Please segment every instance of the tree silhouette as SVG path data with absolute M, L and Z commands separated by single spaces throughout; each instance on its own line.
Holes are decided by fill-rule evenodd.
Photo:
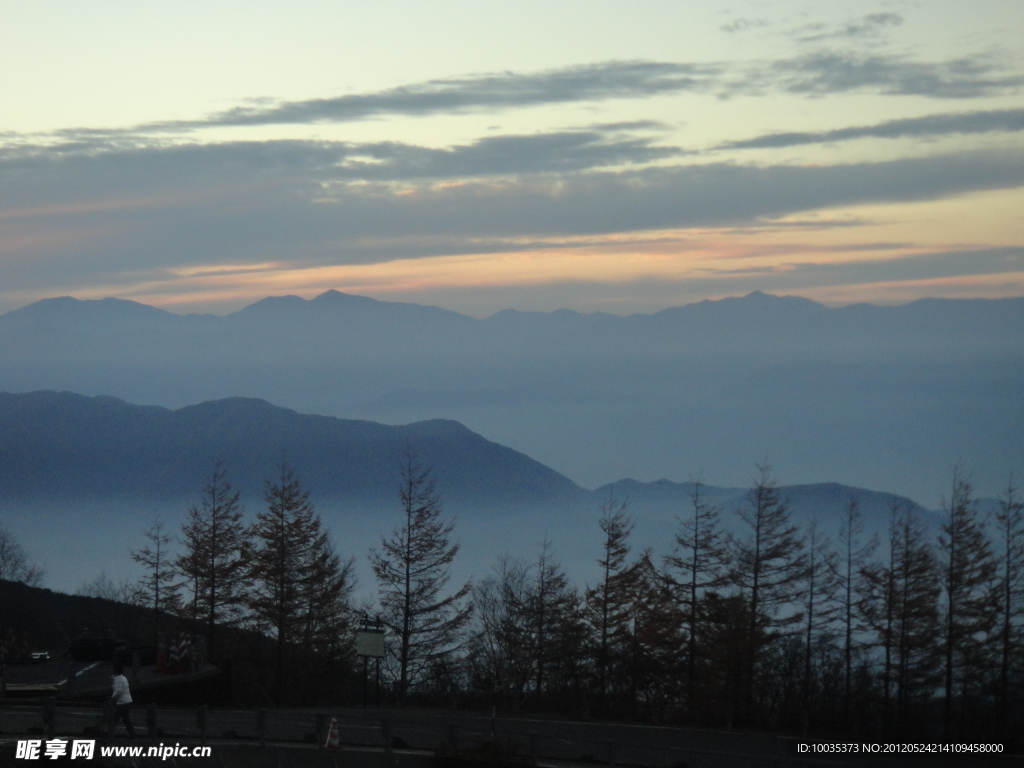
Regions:
M 954 687 L 959 668 L 963 688 L 968 687 L 967 670 L 979 663 L 982 646 L 977 637 L 990 631 L 996 619 L 991 589 L 996 567 L 988 541 L 972 500 L 972 487 L 959 464 L 954 470 L 950 497 L 943 505 L 946 516 L 939 542 L 942 555 L 942 586 L 945 593 L 942 642 L 944 659 L 944 728 L 947 739 L 952 737 Z
M 154 635 L 158 635 L 161 628 L 162 613 L 178 611 L 180 604 L 180 591 L 181 585 L 178 579 L 178 573 L 173 564 L 170 546 L 174 538 L 167 530 L 160 518 L 156 517 L 152 525 L 144 534 L 149 543 L 141 549 L 131 552 L 132 559 L 144 567 L 144 574 L 139 581 L 138 590 L 141 602 L 153 608 L 153 627 Z
M 450 541 L 455 521 L 441 519 L 441 500 L 429 470 L 419 465 L 411 449 L 407 446 L 402 455 L 400 469 L 401 475 L 399 495 L 403 519 L 389 536 L 382 537 L 381 550 L 371 550 L 370 561 L 380 589 L 379 596 L 384 623 L 395 636 L 397 644 L 395 655 L 399 668 L 398 701 L 404 702 L 409 690 L 433 663 L 452 652 L 459 646 L 461 632 L 471 616 L 472 608 L 464 599 L 470 593 L 471 585 L 467 583 L 451 594 L 444 594 L 450 579 L 450 566 L 459 550 L 459 545 Z
M 594 638 L 594 654 L 598 676 L 598 691 L 602 708 L 606 705 L 609 668 L 618 660 L 622 667 L 622 657 L 628 648 L 628 639 L 635 595 L 635 570 L 627 562 L 629 551 L 628 539 L 634 524 L 627 511 L 627 500 L 616 500 L 613 490 L 609 490 L 606 500 L 601 503 L 599 524 L 604 535 L 602 554 L 598 561 L 602 575 L 595 586 L 587 590 L 585 595 L 587 620 Z
M 25 550 L 15 537 L 7 528 L 0 524 L 0 579 L 18 582 L 31 586 L 39 586 L 45 573 L 42 567 L 31 563 Z
M 1021 644 L 1021 621 L 1024 616 L 1024 501 L 1020 498 L 1011 478 L 1000 500 L 1000 508 L 996 516 L 997 528 L 999 536 L 997 598 L 1000 625 L 998 639 L 999 669 L 997 687 L 997 732 L 1001 739 L 1008 736 L 1008 723 L 1010 675 L 1011 668 L 1019 668 Z
M 311 597 L 331 585 L 337 585 L 347 573 L 333 554 L 328 534 L 290 464 L 283 462 L 279 467 L 278 480 L 274 483 L 266 482 L 267 509 L 258 513 L 251 532 L 253 540 L 248 576 L 252 586 L 249 605 L 258 627 L 268 628 L 275 637 L 275 700 L 280 707 L 287 697 L 285 670 L 290 648 L 311 640 L 311 627 L 321 620 L 323 604 Z
M 911 508 L 893 502 L 888 539 L 889 559 L 887 564 L 877 563 L 865 568 L 866 592 L 862 607 L 866 621 L 876 634 L 876 643 L 883 648 L 883 721 L 888 728 L 894 722 L 898 729 L 906 725 L 912 706 L 918 698 L 926 698 L 937 683 L 938 655 L 935 641 L 940 631 L 938 603 L 941 590 L 938 578 L 938 566 L 932 546 L 926 540 L 923 527 Z M 892 705 L 895 696 L 895 713 Z
M 473 627 L 469 649 L 471 659 L 476 662 L 480 680 L 491 691 L 502 696 L 516 707 L 520 705 L 532 672 L 532 657 L 527 612 L 530 581 L 528 564 L 521 560 L 502 555 L 493 569 L 493 573 L 473 585 L 472 594 L 474 608 Z
M 243 511 L 239 496 L 228 482 L 222 461 L 217 461 L 203 490 L 201 503 L 188 507 L 186 520 L 182 529 L 183 552 L 176 560 L 177 569 L 190 582 L 193 595 L 191 613 L 193 619 L 204 623 L 209 651 L 214 652 L 217 625 L 235 625 L 243 616 L 247 598 L 249 571 L 247 562 L 250 546 L 249 530 L 243 521 Z
M 743 698 L 747 718 L 753 718 L 755 672 L 763 650 L 785 629 L 800 621 L 803 615 L 788 609 L 798 599 L 807 564 L 803 542 L 790 520 L 788 503 L 782 499 L 777 482 L 771 474 L 771 467 L 766 463 L 757 465 L 758 476 L 748 493 L 747 506 L 737 511 L 748 530 L 747 535 L 734 540 L 732 580 L 748 603 L 749 619 L 746 635 L 745 666 Z
M 633 591 L 631 603 L 632 627 L 627 636 L 629 642 L 626 666 L 630 674 L 630 691 L 634 706 L 633 716 L 638 716 L 637 707 L 646 706 L 649 715 L 658 722 L 664 717 L 670 702 L 679 692 L 681 665 L 679 649 L 683 644 L 681 613 L 672 582 L 654 566 L 651 550 L 645 550 L 630 568 L 630 580 Z
M 555 558 L 550 541 L 546 534 L 541 543 L 541 549 L 533 567 L 533 582 L 529 591 L 526 613 L 531 634 L 534 678 L 534 689 L 539 699 L 543 695 L 549 667 L 558 657 L 559 640 L 564 638 L 569 625 L 575 622 L 578 609 L 578 595 L 570 585 L 568 575 Z M 581 648 L 577 646 L 574 654 L 579 657 Z
M 839 545 L 835 563 L 835 573 L 839 604 L 839 616 L 843 637 L 843 686 L 842 717 L 844 728 L 849 726 L 852 689 L 854 643 L 854 633 L 859 627 L 860 603 L 863 598 L 864 577 L 863 572 L 878 544 L 877 534 L 863 543 L 864 523 L 858 499 L 850 497 L 842 522 L 839 533 Z
M 829 539 L 818 530 L 818 519 L 813 519 L 806 537 L 806 565 L 803 588 L 800 603 L 803 610 L 803 626 L 804 664 L 801 689 L 802 709 L 802 720 L 805 725 L 809 717 L 812 689 L 812 659 L 816 650 L 830 643 L 834 635 L 834 624 L 839 606 L 836 602 L 838 583 L 836 578 L 837 560 Z
M 720 526 L 721 507 L 707 502 L 701 480 L 697 478 L 691 495 L 692 515 L 679 519 L 679 529 L 675 536 L 675 546 L 671 554 L 665 557 L 665 565 L 671 574 L 683 609 L 681 619 L 686 645 L 686 675 L 687 709 L 692 712 L 695 705 L 698 662 L 700 625 L 697 620 L 699 600 L 706 591 L 724 586 L 728 567 L 728 553 Z

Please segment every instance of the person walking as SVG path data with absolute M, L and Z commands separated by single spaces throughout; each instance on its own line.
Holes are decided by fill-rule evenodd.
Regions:
M 123 666 L 116 661 L 113 665 L 112 688 L 112 700 L 115 706 L 115 716 L 111 721 L 108 735 L 112 735 L 116 729 L 116 721 L 119 716 L 126 727 L 130 740 L 135 738 L 135 732 L 130 716 L 130 706 L 132 702 L 128 680 L 123 673 Z

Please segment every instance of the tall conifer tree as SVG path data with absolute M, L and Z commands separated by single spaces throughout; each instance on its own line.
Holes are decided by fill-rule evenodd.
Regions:
M 790 608 L 799 597 L 807 565 L 803 542 L 789 516 L 789 504 L 782 499 L 777 482 L 771 474 L 771 467 L 767 463 L 757 465 L 758 476 L 748 493 L 747 506 L 737 511 L 747 530 L 747 535 L 734 541 L 733 575 L 735 585 L 748 603 L 749 622 L 746 628 L 745 671 L 742 694 L 747 717 L 755 717 L 754 706 L 756 669 L 767 645 L 777 639 L 779 633 L 801 620 L 802 614 Z
M 142 548 L 131 552 L 132 559 L 143 566 L 145 572 L 139 582 L 138 593 L 141 603 L 153 608 L 153 630 L 155 636 L 161 632 L 163 614 L 178 611 L 180 604 L 180 591 L 181 585 L 172 559 L 171 546 L 174 538 L 168 531 L 160 518 L 156 517 L 152 525 L 144 534 L 149 543 Z
M 544 694 L 548 671 L 557 648 L 558 640 L 567 621 L 574 620 L 578 607 L 578 595 L 571 587 L 566 573 L 555 557 L 550 540 L 545 535 L 541 543 L 541 549 L 533 568 L 533 580 L 528 597 L 527 614 L 532 637 L 534 689 L 539 699 Z M 580 649 L 576 648 L 577 656 Z
M 695 704 L 698 661 L 698 649 L 702 647 L 697 617 L 699 601 L 706 591 L 724 586 L 728 565 L 728 552 L 720 525 L 721 508 L 707 501 L 701 480 L 697 478 L 691 496 L 692 512 L 688 517 L 679 517 L 679 528 L 675 536 L 675 545 L 671 554 L 665 557 L 665 564 L 677 591 L 682 609 L 681 620 L 686 648 L 686 682 L 687 708 L 691 713 Z
M 938 565 L 933 548 L 926 538 L 923 526 L 911 507 L 893 502 L 889 534 L 889 558 L 886 564 L 875 564 L 864 569 L 867 587 L 862 609 L 868 624 L 876 631 L 877 643 L 884 649 L 883 668 L 884 719 L 887 727 L 906 728 L 914 702 L 926 700 L 938 682 L 939 660 L 935 641 L 940 631 L 938 600 L 941 592 Z
M 943 505 L 946 516 L 939 542 L 942 555 L 942 586 L 945 594 L 942 641 L 944 660 L 944 726 L 947 739 L 952 737 L 954 688 L 959 670 L 963 688 L 967 687 L 967 669 L 979 664 L 982 648 L 978 636 L 991 630 L 996 619 L 992 588 L 996 565 L 982 524 L 978 517 L 972 497 L 972 486 L 959 464 L 954 470 L 951 495 Z
M 620 657 L 626 650 L 634 593 L 635 572 L 627 561 L 629 550 L 628 538 L 633 528 L 633 522 L 627 511 L 627 500 L 616 500 L 613 490 L 609 490 L 608 498 L 600 505 L 601 516 L 599 522 L 604 537 L 601 557 L 597 560 L 602 573 L 597 584 L 586 592 L 587 619 L 594 638 L 594 654 L 598 678 L 598 691 L 602 708 L 606 705 L 609 672 L 616 666 L 622 666 Z
M 462 641 L 461 633 L 471 617 L 472 604 L 465 600 L 471 589 L 469 582 L 450 594 L 446 589 L 450 579 L 450 567 L 459 550 L 459 544 L 450 542 L 455 521 L 441 519 L 441 500 L 429 470 L 419 465 L 411 449 L 407 446 L 401 458 L 399 495 L 403 519 L 388 537 L 382 537 L 381 550 L 371 550 L 370 561 L 380 589 L 379 597 L 383 620 L 397 641 L 395 659 L 398 665 L 398 700 L 404 702 L 410 688 L 423 674 L 428 667 L 454 651 Z
M 527 612 L 529 585 L 529 565 L 520 560 L 502 554 L 495 566 L 493 573 L 473 585 L 472 593 L 474 607 L 471 655 L 482 667 L 482 679 L 488 681 L 494 693 L 502 696 L 517 708 L 520 704 L 532 674 L 532 657 Z
M 267 482 L 265 497 L 268 509 L 259 512 L 252 528 L 253 547 L 249 563 L 249 578 L 252 584 L 249 605 L 257 624 L 270 630 L 275 638 L 275 679 L 274 686 L 276 703 L 281 707 L 288 697 L 286 668 L 291 651 L 308 640 L 311 627 L 324 618 L 318 613 L 325 604 L 310 597 L 329 586 L 338 584 L 340 563 L 333 555 L 328 536 L 314 507 L 291 466 L 283 461 L 276 483 Z
M 1011 477 L 1006 490 L 1000 499 L 1000 508 L 996 516 L 998 536 L 998 553 L 999 567 L 996 598 L 999 614 L 998 652 L 999 666 L 997 689 L 997 727 L 1000 738 L 1007 738 L 1010 691 L 1010 670 L 1021 665 L 1021 625 L 1024 620 L 1024 502 L 1020 497 Z
M 192 618 L 205 624 L 205 632 L 210 653 L 214 652 L 218 625 L 233 625 L 242 619 L 246 603 L 249 572 L 247 558 L 249 551 L 249 531 L 243 520 L 243 511 L 239 495 L 228 482 L 222 462 L 218 461 L 204 487 L 201 502 L 188 508 L 182 531 L 184 551 L 176 560 L 176 567 L 191 585 L 193 596 L 191 610 Z
M 647 706 L 649 716 L 657 720 L 662 720 L 669 702 L 679 696 L 682 665 L 678 650 L 683 643 L 681 613 L 674 584 L 655 567 L 650 549 L 644 551 L 630 569 L 633 588 L 632 607 L 633 625 L 630 634 L 629 663 L 634 710 L 633 716 L 641 716 L 638 706 Z
M 860 603 L 864 596 L 864 569 L 869 566 L 870 559 L 878 545 L 877 534 L 864 542 L 864 523 L 858 500 L 852 496 L 847 504 L 846 513 L 841 524 L 835 570 L 839 608 L 839 621 L 841 625 L 843 638 L 843 690 L 842 715 L 844 727 L 848 727 L 851 709 L 854 644 L 854 634 L 858 627 L 858 617 L 860 613 Z
M 806 552 L 807 564 L 803 591 L 800 602 L 804 613 L 803 622 L 804 667 L 802 677 L 802 695 L 803 719 L 806 724 L 809 715 L 813 685 L 812 675 L 814 654 L 822 645 L 830 642 L 834 634 L 838 605 L 836 601 L 838 586 L 836 577 L 837 559 L 829 538 L 820 532 L 817 519 L 813 519 L 806 537 Z

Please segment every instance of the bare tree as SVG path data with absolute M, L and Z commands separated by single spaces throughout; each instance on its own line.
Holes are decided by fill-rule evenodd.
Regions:
M 303 645 L 307 653 L 317 657 L 344 660 L 352 655 L 352 626 L 354 615 L 352 604 L 352 596 L 356 586 L 354 557 L 342 558 L 337 553 L 326 531 L 321 531 L 315 538 L 305 565 L 311 575 L 304 583 L 303 596 L 305 607 L 305 619 L 303 629 Z
M 601 514 L 599 524 L 604 535 L 602 554 L 598 561 L 601 571 L 601 577 L 597 584 L 586 591 L 587 620 L 595 637 L 595 659 L 597 667 L 600 702 L 603 707 L 606 703 L 609 667 L 627 651 L 634 593 L 635 570 L 627 561 L 629 550 L 628 538 L 633 528 L 633 522 L 627 511 L 627 500 L 616 500 L 612 489 L 600 507 Z
M 629 607 L 632 619 L 632 628 L 627 634 L 631 701 L 634 717 L 639 715 L 638 707 L 646 706 L 649 716 L 659 722 L 664 716 L 670 701 L 677 695 L 681 676 L 679 649 L 683 643 L 681 613 L 674 584 L 655 567 L 651 553 L 647 548 L 629 570 L 632 593 Z
M 174 539 L 158 515 L 151 526 L 143 535 L 149 543 L 142 548 L 131 552 L 132 559 L 144 567 L 144 574 L 137 584 L 142 603 L 153 608 L 153 625 L 154 637 L 161 631 L 162 614 L 178 612 L 180 605 L 180 592 L 181 586 L 178 573 L 173 564 L 171 546 Z
M 1011 475 L 1006 489 L 1000 499 L 1000 508 L 996 515 L 999 550 L 998 554 L 999 568 L 997 584 L 997 604 L 999 612 L 999 626 L 998 644 L 999 666 L 997 689 L 997 725 L 999 736 L 1005 737 L 1008 727 L 1010 674 L 1011 668 L 1019 668 L 1021 644 L 1021 621 L 1024 616 L 1024 501 L 1019 496 Z
M 777 638 L 780 631 L 800 621 L 803 614 L 788 609 L 799 597 L 807 565 L 803 541 L 790 520 L 788 503 L 782 499 L 777 482 L 771 474 L 771 467 L 766 463 L 757 465 L 758 476 L 748 493 L 748 506 L 737 511 L 748 530 L 747 536 L 734 540 L 732 580 L 748 603 L 749 611 L 743 697 L 748 716 L 753 717 L 755 671 L 764 649 Z
M 538 556 L 532 568 L 532 583 L 529 589 L 526 609 L 530 630 L 533 661 L 534 689 L 539 699 L 544 694 L 550 666 L 558 660 L 560 642 L 572 628 L 578 609 L 578 594 L 570 585 L 567 574 L 555 557 L 551 542 L 545 533 Z M 574 648 L 576 657 L 580 655 L 581 646 Z
M 887 564 L 872 564 L 863 570 L 867 588 L 861 607 L 867 623 L 876 633 L 876 643 L 883 648 L 883 718 L 887 727 L 892 721 L 892 701 L 895 696 L 895 719 L 898 727 L 905 725 L 915 698 L 926 699 L 939 681 L 937 677 L 938 663 L 935 641 L 940 632 L 938 602 L 941 591 L 938 575 L 938 566 L 933 548 L 926 539 L 923 527 L 911 508 L 893 502 L 888 540 L 889 559 Z
M 192 593 L 191 618 L 205 623 L 208 647 L 213 653 L 217 625 L 233 625 L 242 618 L 247 597 L 249 574 L 247 560 L 250 547 L 249 532 L 243 521 L 243 511 L 239 496 L 228 482 L 222 462 L 217 461 L 209 479 L 204 486 L 200 504 L 189 506 L 182 532 L 184 551 L 176 560 L 176 567 L 190 585 Z
M 978 519 L 972 496 L 972 486 L 959 464 L 954 470 L 951 495 L 943 505 L 946 516 L 939 542 L 943 556 L 942 571 L 942 584 L 945 594 L 945 605 L 942 642 L 944 657 L 944 727 L 947 738 L 952 737 L 954 687 L 958 666 L 963 676 L 960 682 L 966 689 L 968 668 L 978 664 L 981 647 L 978 635 L 991 629 L 996 619 L 992 597 L 992 587 L 996 566 L 982 523 Z
M 133 604 L 137 602 L 140 596 L 138 590 L 127 580 L 117 582 L 108 575 L 106 571 L 102 571 L 90 581 L 83 583 L 75 593 L 77 595 Z
M 680 518 L 672 553 L 665 558 L 665 564 L 670 573 L 674 573 L 673 580 L 680 595 L 680 602 L 683 607 L 682 618 L 687 653 L 686 686 L 688 711 L 692 712 L 696 699 L 696 689 L 698 650 L 701 646 L 697 618 L 699 602 L 704 592 L 724 586 L 728 563 L 728 553 L 720 526 L 721 507 L 708 503 L 704 494 L 702 481 L 698 476 L 691 495 L 692 514 L 686 518 Z
M 803 609 L 804 661 L 802 688 L 803 723 L 806 728 L 811 704 L 812 680 L 812 660 L 815 650 L 832 639 L 838 606 L 836 602 L 838 583 L 836 578 L 837 560 L 828 537 L 819 532 L 817 518 L 811 522 L 806 538 L 806 568 L 804 576 L 804 587 L 800 602 Z
M 516 707 L 521 704 L 532 673 L 532 656 L 527 611 L 530 583 L 529 566 L 521 560 L 502 555 L 495 566 L 492 574 L 473 584 L 472 592 L 474 609 L 470 651 L 472 657 L 478 662 L 480 677 L 496 695 L 502 695 Z
M 31 586 L 39 586 L 45 574 L 44 568 L 30 562 L 27 552 L 7 528 L 0 524 L 0 579 L 18 582 Z
M 862 598 L 863 572 L 878 545 L 877 534 L 863 543 L 864 525 L 858 499 L 850 497 L 839 533 L 839 546 L 835 563 L 835 576 L 837 585 L 840 615 L 839 619 L 843 633 L 843 693 L 842 712 L 844 726 L 848 726 L 851 700 L 854 640 L 854 632 L 858 629 L 859 603 Z
M 468 583 L 446 595 L 451 565 L 459 550 L 459 544 L 450 542 L 455 521 L 441 519 L 441 500 L 429 470 L 419 465 L 411 449 L 407 446 L 403 453 L 400 466 L 401 480 L 399 495 L 403 518 L 390 535 L 382 538 L 381 550 L 371 550 L 370 561 L 379 586 L 383 620 L 398 641 L 395 656 L 399 669 L 398 701 L 403 703 L 409 690 L 431 665 L 457 648 L 461 639 L 461 632 L 471 617 L 472 607 L 465 599 L 472 586 Z

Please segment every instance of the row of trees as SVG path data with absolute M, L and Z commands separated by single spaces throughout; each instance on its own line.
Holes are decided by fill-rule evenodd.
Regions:
M 419 466 L 411 450 L 405 450 L 401 463 L 401 521 L 369 556 L 378 587 L 376 607 L 368 600 L 357 609 L 352 600 L 355 587 L 354 558 L 341 559 L 309 497 L 290 466 L 282 463 L 277 481 L 266 483 L 265 506 L 250 525 L 245 522 L 239 493 L 233 490 L 220 463 L 216 465 L 199 504 L 188 508 L 178 547 L 159 519 L 145 534 L 148 544 L 132 554 L 145 573 L 134 594 L 152 609 L 154 633 L 158 634 L 167 615 L 183 617 L 204 634 L 211 654 L 216 655 L 225 630 L 243 629 L 272 641 L 272 699 L 278 703 L 290 701 L 298 678 L 317 679 L 320 684 L 350 675 L 354 659 L 353 635 L 358 614 L 376 613 L 384 622 L 390 634 L 396 698 L 400 700 L 459 648 L 473 608 L 467 600 L 470 584 L 449 592 L 450 566 L 460 547 L 450 541 L 454 523 L 442 519 L 440 497 L 427 470 Z
M 868 536 L 857 499 L 851 499 L 833 544 L 815 522 L 801 532 L 767 466 L 761 466 L 745 507 L 737 511 L 740 533 L 725 534 L 721 509 L 708 502 L 698 482 L 688 514 L 681 516 L 673 550 L 658 559 L 649 549 L 631 556 L 629 543 L 632 521 L 625 502 L 610 496 L 602 508 L 601 576 L 597 583 L 577 590 L 554 560 L 547 540 L 533 563 L 505 557 L 473 590 L 477 610 L 467 651 L 470 687 L 491 691 L 512 707 L 528 702 L 563 707 L 583 705 L 609 715 L 868 733 L 1009 736 L 1012 707 L 1024 690 L 1021 637 L 1024 620 L 1024 507 L 1011 483 L 989 530 L 976 509 L 968 479 L 956 470 L 940 536 L 932 541 L 911 507 L 894 505 L 886 537 Z
M 235 629 L 247 629 L 273 639 L 273 701 L 280 703 L 288 700 L 289 667 L 313 659 L 339 661 L 351 655 L 351 597 L 354 587 L 353 560 L 340 558 L 323 523 L 291 467 L 283 462 L 276 480 L 265 484 L 266 508 L 259 511 L 250 525 L 245 520 L 239 493 L 232 488 L 219 462 L 204 487 L 201 502 L 188 508 L 178 547 L 174 545 L 175 538 L 158 519 L 146 533 L 147 545 L 131 555 L 145 569 L 136 594 L 152 610 L 154 634 L 160 635 L 166 616 L 187 618 L 193 628 L 204 634 L 210 655 L 217 656 L 222 635 Z
M 511 708 L 585 710 L 599 715 L 883 734 L 932 733 L 936 736 L 1008 735 L 1021 710 L 1024 607 L 1024 507 L 1012 483 L 989 521 L 978 513 L 967 476 L 956 469 L 940 535 L 932 536 L 912 508 L 894 504 L 885 535 L 868 535 L 857 499 L 851 499 L 833 541 L 816 522 L 800 530 L 768 466 L 762 466 L 731 526 L 698 482 L 679 524 L 671 552 L 633 551 L 630 544 L 633 522 L 626 502 L 609 495 L 599 513 L 603 538 L 597 583 L 575 587 L 546 536 L 534 560 L 503 556 L 490 575 L 471 585 L 450 585 L 450 567 L 459 550 L 432 480 L 408 450 L 402 459 L 401 520 L 369 556 L 378 587 L 376 605 L 366 602 L 361 611 L 379 613 L 389 631 L 388 673 L 395 699 L 448 700 L 456 694 Z M 353 560 L 341 560 L 290 467 L 266 488 L 267 507 L 249 527 L 219 465 L 206 486 L 202 503 L 188 510 L 180 554 L 170 557 L 170 537 L 157 525 L 148 533 L 150 545 L 135 554 L 148 573 L 144 586 L 156 616 L 169 609 L 203 625 L 211 646 L 224 627 L 248 627 L 273 640 L 274 698 L 285 702 L 290 659 L 327 659 L 352 674 Z

